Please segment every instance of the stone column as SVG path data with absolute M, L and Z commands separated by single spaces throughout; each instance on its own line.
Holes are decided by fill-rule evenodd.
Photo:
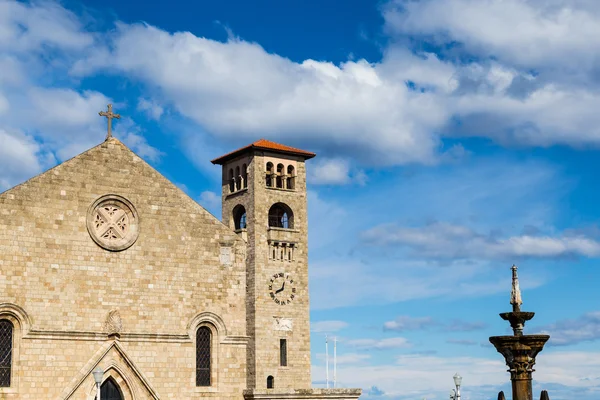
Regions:
M 535 364 L 537 354 L 542 350 L 544 345 L 549 338 L 549 335 L 525 335 L 521 336 L 502 336 L 490 337 L 490 341 L 505 358 L 508 367 L 511 374 L 512 390 L 512 400 L 533 400 L 532 387 L 532 374 L 534 371 L 533 367 Z

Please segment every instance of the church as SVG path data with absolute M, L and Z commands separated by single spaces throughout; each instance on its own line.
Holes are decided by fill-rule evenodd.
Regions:
M 113 136 L 109 133 L 104 142 L 0 195 L 0 399 L 121 400 L 162 399 L 328 399 L 351 400 L 360 397 L 360 389 L 312 389 L 311 374 L 307 240 L 308 232 L 305 163 L 316 154 L 262 139 L 211 161 L 222 168 L 222 222 L 217 219 Z

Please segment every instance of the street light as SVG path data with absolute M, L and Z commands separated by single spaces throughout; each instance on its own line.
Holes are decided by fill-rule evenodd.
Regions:
M 460 387 L 462 382 L 462 378 L 457 372 L 453 377 L 453 378 L 456 388 L 455 400 L 460 400 Z
M 102 380 L 104 373 L 104 371 L 99 366 L 92 372 L 97 388 L 97 395 L 96 400 L 101 400 L 101 386 Z

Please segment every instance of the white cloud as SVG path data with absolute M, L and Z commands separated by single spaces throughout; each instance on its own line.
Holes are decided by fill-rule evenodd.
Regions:
M 0 129 L 0 192 L 40 172 L 44 165 L 43 160 L 48 161 L 49 154 L 43 154 L 39 144 L 32 138 L 18 132 L 10 132 Z
M 541 146 L 560 144 L 579 146 L 600 144 L 600 94 L 591 80 L 597 39 L 597 7 L 584 2 L 491 0 L 485 4 L 471 0 L 415 2 L 399 1 L 383 8 L 388 27 L 397 33 L 433 36 L 443 43 L 457 40 L 466 45 L 460 48 L 472 62 L 466 64 L 427 53 L 417 53 L 394 41 L 384 49 L 382 60 L 373 64 L 363 59 L 336 64 L 308 59 L 298 63 L 266 51 L 259 45 L 231 36 L 225 43 L 195 36 L 188 32 L 172 33 L 144 24 L 118 24 L 115 32 L 89 32 L 73 13 L 52 2 L 29 4 L 1 2 L 4 12 L 0 18 L 0 46 L 6 53 L 0 60 L 13 82 L 29 81 L 29 86 L 7 90 L 6 81 L 0 80 L 0 104 L 15 104 L 24 111 L 31 102 L 39 114 L 18 113 L 8 126 L 26 130 L 37 124 L 54 140 L 57 125 L 68 131 L 91 132 L 96 123 L 84 121 L 96 114 L 101 95 L 64 88 L 65 93 L 50 93 L 58 110 L 71 109 L 72 116 L 61 121 L 64 112 L 48 113 L 43 91 L 28 99 L 19 93 L 36 92 L 31 76 L 40 78 L 48 69 L 37 57 L 45 51 L 53 50 L 52 73 L 63 77 L 67 68 L 78 76 L 93 75 L 100 69 L 141 81 L 148 90 L 138 100 L 137 108 L 155 120 L 162 117 L 165 108 L 149 98 L 159 94 L 166 104 L 201 127 L 194 132 L 203 140 L 184 139 L 183 144 L 205 143 L 208 135 L 220 141 L 251 140 L 262 134 L 287 143 L 308 145 L 330 158 L 315 165 L 314 183 L 336 184 L 364 181 L 365 174 L 352 165 L 355 161 L 373 165 L 440 162 L 464 153 L 460 146 L 443 154 L 440 139 L 447 136 L 483 136 L 501 143 Z M 555 64 L 571 68 L 553 75 L 544 69 L 539 75 L 530 72 L 531 66 Z M 85 135 L 69 152 L 89 144 L 92 135 Z M 517 27 L 506 36 L 506 25 Z M 72 140 L 76 134 L 61 132 Z M 185 152 L 195 155 L 196 147 Z
M 68 74 L 68 69 L 74 60 L 85 55 L 86 51 L 93 46 L 96 34 L 88 32 L 75 14 L 65 9 L 58 3 L 47 1 L 28 4 L 19 2 L 0 1 L 0 121 L 4 133 L 11 132 L 11 139 L 3 138 L 14 154 L 3 156 L 1 178 L 3 186 L 12 185 L 26 179 L 59 161 L 63 161 L 101 142 L 106 134 L 106 121 L 97 115 L 111 100 L 102 93 L 92 90 L 80 90 L 76 88 L 77 84 Z M 140 134 L 141 130 L 130 119 L 125 130 L 124 122 L 116 122 L 115 132 L 143 157 L 156 161 L 161 152 L 150 146 Z M 13 142 L 18 135 L 21 146 L 17 148 Z M 27 156 L 16 157 L 13 155 L 26 150 Z
M 395 320 L 391 321 L 386 321 L 384 324 L 384 330 L 390 330 L 399 332 L 413 330 L 419 330 L 427 328 L 438 324 L 430 317 L 411 317 L 406 315 L 404 316 L 398 316 Z
M 420 67 L 436 75 L 435 80 L 447 86 L 452 74 L 452 67 L 445 66 L 433 55 L 425 59 L 405 53 L 405 65 L 385 67 L 362 60 L 339 65 L 311 60 L 298 63 L 267 52 L 257 44 L 231 39 L 225 43 L 197 37 L 189 33 L 171 34 L 151 26 L 119 24 L 111 57 L 88 57 L 77 64 L 73 71 L 90 74 L 97 68 L 107 68 L 142 80 L 157 90 L 180 112 L 221 138 L 243 137 L 249 140 L 264 133 L 285 142 L 302 135 L 304 141 L 312 141 L 317 148 L 355 154 L 379 163 L 431 162 L 436 156 L 438 138 L 432 133 L 444 124 L 448 116 L 440 99 L 431 93 L 410 90 L 403 81 L 412 77 L 418 81 L 421 77 Z
M 137 108 L 140 111 L 144 111 L 150 118 L 158 121 L 164 112 L 164 108 L 158 104 L 154 101 L 143 98 L 139 98 Z
M 38 2 L 31 4 L 2 0 L 0 4 L 0 50 L 22 53 L 39 51 L 42 46 L 70 50 L 81 50 L 93 44 L 93 35 L 85 31 L 77 16 L 64 8 L 58 3 L 50 1 Z
M 371 359 L 371 354 L 351 353 L 345 353 L 343 354 L 336 354 L 336 361 L 338 365 L 351 364 L 364 363 Z M 325 352 L 316 354 L 316 359 L 323 362 L 326 358 Z M 329 361 L 332 365 L 333 361 L 332 354 L 329 354 Z
M 536 366 L 535 379 L 541 382 L 560 382 L 561 384 L 573 387 L 595 387 L 600 390 L 600 363 L 600 353 L 593 351 L 574 351 L 570 352 L 548 351 L 543 351 L 536 358 Z
M 353 169 L 349 160 L 338 158 L 319 158 L 307 165 L 307 172 L 308 176 L 307 181 L 309 184 L 324 185 L 344 185 L 353 182 L 363 185 L 366 183 L 367 177 L 364 171 Z
M 147 160 L 157 162 L 164 153 L 157 149 L 149 145 L 144 137 L 139 134 L 128 131 L 124 132 L 124 133 L 116 135 L 121 138 L 124 143 L 141 157 Z
M 463 339 L 448 339 L 447 338 L 446 343 L 453 344 L 468 346 L 473 346 L 478 344 L 478 342 L 473 340 Z
M 171 34 L 151 26 L 119 24 L 111 56 L 91 56 L 81 60 L 73 71 L 89 74 L 101 67 L 139 79 L 161 93 L 178 111 L 221 139 L 240 137 L 250 140 L 263 134 L 285 141 L 296 141 L 299 135 L 314 147 L 328 153 L 350 156 L 372 164 L 434 163 L 444 159 L 440 153 L 440 137 L 448 135 L 489 137 L 500 143 L 518 143 L 535 146 L 546 146 L 557 143 L 577 146 L 600 143 L 600 117 L 596 112 L 600 102 L 600 94 L 587 86 L 566 86 L 550 80 L 544 80 L 517 66 L 488 61 L 474 62 L 465 65 L 441 60 L 434 54 L 415 54 L 400 45 L 390 45 L 380 62 L 350 61 L 337 65 L 309 60 L 298 63 L 267 52 L 258 45 L 235 38 L 223 43 L 184 33 Z M 348 181 L 348 167 L 341 161 L 324 164 L 323 182 L 344 183 Z M 451 125 L 454 118 L 463 120 L 459 126 Z M 399 11 L 388 11 L 388 20 L 396 15 Z M 412 11 L 412 1 L 402 15 Z
M 587 341 L 595 341 L 600 339 L 600 311 L 585 314 L 574 320 L 564 320 L 540 328 L 541 332 L 549 334 L 551 337 L 548 344 L 558 346 L 565 346 Z
M 492 55 L 508 62 L 527 67 L 561 66 L 578 70 L 592 67 L 596 62 L 595 55 L 600 49 L 600 9 L 597 2 L 565 0 L 427 0 L 423 1 L 397 0 L 389 3 L 384 12 L 387 27 L 396 33 L 411 34 L 432 35 L 440 42 L 455 40 L 463 44 L 472 52 L 485 56 Z
M 384 322 L 383 329 L 385 331 L 395 331 L 399 332 L 420 330 L 424 330 L 430 328 L 435 327 L 444 332 L 464 332 L 478 330 L 485 328 L 486 324 L 482 322 L 472 321 L 466 321 L 455 319 L 448 322 L 436 321 L 429 317 L 413 317 L 406 315 L 402 315 L 391 321 Z
M 200 194 L 199 202 L 201 205 L 215 216 L 220 215 L 221 207 L 221 196 L 215 192 L 209 191 L 205 191 Z
M 510 378 L 501 355 L 493 351 L 489 358 L 481 357 L 443 357 L 427 355 L 404 355 L 398 356 L 395 363 L 376 365 L 367 362 L 339 365 L 337 369 L 338 387 L 359 387 L 366 391 L 374 385 L 379 389 L 379 393 L 390 399 L 448 398 L 449 388 L 453 387 L 452 376 L 458 371 L 463 377 L 463 385 L 461 389 L 461 397 L 467 400 L 486 398 L 496 398 L 499 390 L 510 390 Z M 577 397 L 588 399 L 597 398 L 597 392 L 600 388 L 600 376 L 596 373 L 600 368 L 600 352 L 549 352 L 545 350 L 537 356 L 533 386 L 536 393 L 543 389 L 550 389 L 551 399 L 572 399 L 572 393 L 585 394 Z M 320 364 L 312 367 L 313 381 L 323 381 L 325 373 Z M 561 382 L 565 387 L 555 387 L 550 382 Z
M 309 173 L 307 181 L 312 184 L 346 184 L 350 182 L 350 164 L 347 160 L 337 159 L 319 159 L 309 165 L 308 169 Z
M 397 220 L 404 226 L 421 226 L 436 218 L 448 221 L 468 221 L 468 226 L 475 232 L 488 232 L 491 237 L 504 237 L 500 230 L 514 232 L 515 227 L 528 227 L 523 231 L 532 236 L 539 235 L 532 226 L 541 232 L 554 233 L 555 210 L 571 184 L 557 169 L 541 163 L 522 163 L 504 159 L 478 161 L 476 169 L 471 164 L 442 166 L 434 169 L 420 167 L 420 172 L 399 174 L 387 180 L 375 179 L 364 189 L 340 200 L 329 198 L 327 192 L 308 191 L 311 261 L 310 276 L 311 304 L 314 309 L 326 309 L 359 305 L 378 305 L 417 299 L 485 296 L 508 290 L 506 279 L 512 260 L 506 260 L 506 270 L 488 259 L 465 259 L 461 260 L 433 259 L 427 254 L 419 253 L 420 258 L 408 257 L 408 246 L 381 246 L 361 243 L 357 234 L 380 222 Z M 537 287 L 549 279 L 546 268 L 523 268 L 523 283 Z M 570 232 L 568 236 L 577 236 L 582 232 Z M 385 243 L 385 234 L 380 239 Z
M 458 357 L 448 358 L 420 355 L 404 355 L 398 357 L 396 363 L 380 365 L 358 364 L 340 365 L 337 370 L 338 383 L 340 387 L 358 387 L 366 389 L 376 384 L 389 398 L 447 398 L 447 393 L 453 384 L 452 377 L 458 370 L 464 378 L 462 395 L 467 399 L 481 398 L 482 391 L 478 386 L 489 385 L 500 386 L 510 378 L 504 373 L 506 367 L 500 356 L 495 360 L 473 357 Z M 313 368 L 313 376 L 319 376 L 324 373 L 319 369 Z M 489 387 L 485 391 L 491 391 Z
M 403 348 L 408 348 L 412 347 L 412 343 L 409 342 L 407 338 L 401 337 L 390 337 L 392 338 L 374 339 L 357 339 L 347 340 L 346 343 L 348 346 L 360 349 L 369 350 L 385 350 Z
M 383 225 L 371 229 L 362 234 L 365 241 L 378 245 L 389 245 L 406 246 L 412 249 L 414 253 L 422 256 L 448 258 L 454 259 L 461 258 L 492 259 L 512 259 L 522 257 L 552 258 L 576 255 L 590 257 L 598 257 L 600 253 L 600 242 L 582 235 L 576 236 L 561 235 L 556 237 L 544 236 L 521 235 L 502 238 L 491 233 L 483 234 L 476 232 L 465 226 L 440 222 L 436 222 L 420 227 L 407 227 L 395 225 Z
M 343 321 L 335 320 L 329 320 L 327 321 L 319 321 L 311 323 L 311 331 L 317 333 L 327 333 L 336 332 L 348 327 L 348 323 Z
M 387 258 L 382 262 L 371 261 L 366 263 L 359 260 L 319 259 L 311 264 L 310 275 L 311 307 L 316 310 L 355 306 L 380 305 L 416 299 L 470 297 L 485 296 L 495 293 L 507 292 L 509 288 L 506 279 L 509 269 L 501 269 L 486 262 L 460 261 L 450 261 L 443 266 L 433 261 L 417 260 L 400 260 Z M 539 287 L 548 279 L 541 270 L 521 271 L 522 289 Z

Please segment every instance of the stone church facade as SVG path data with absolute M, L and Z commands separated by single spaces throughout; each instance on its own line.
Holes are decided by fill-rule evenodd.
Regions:
M 223 221 L 219 221 L 120 142 L 111 136 L 103 143 L 0 195 L 0 399 L 96 399 L 96 386 L 92 371 L 102 370 L 102 400 L 175 399 L 356 399 L 361 394 L 359 389 L 311 389 L 305 161 L 315 154 L 262 140 L 212 161 L 222 166 L 223 176 L 222 192 Z

